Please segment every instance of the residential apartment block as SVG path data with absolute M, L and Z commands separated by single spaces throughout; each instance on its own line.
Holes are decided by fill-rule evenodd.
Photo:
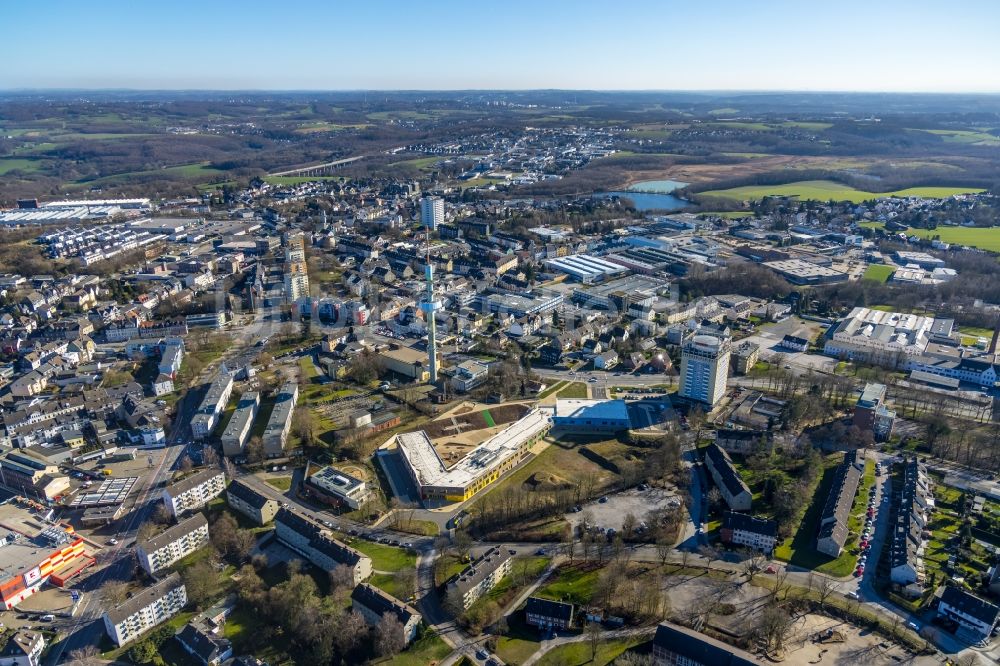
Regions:
M 730 362 L 730 339 L 704 334 L 696 335 L 682 346 L 679 396 L 714 407 L 725 393 Z
M 887 441 L 891 435 L 896 413 L 885 406 L 887 390 L 885 384 L 867 383 L 856 404 L 852 422 L 861 429 L 867 431 L 871 431 L 876 441 Z
M 148 540 L 140 542 L 136 545 L 136 554 L 140 565 L 149 574 L 154 574 L 209 543 L 208 522 L 203 513 L 197 513 Z
M 901 586 L 904 594 L 915 598 L 923 592 L 924 574 L 924 554 L 926 541 L 924 533 L 930 513 L 934 505 L 933 494 L 925 467 L 915 458 L 903 463 L 903 483 L 899 494 L 892 499 L 898 503 L 894 508 L 895 522 L 892 526 L 889 545 L 890 580 L 895 584 Z
M 266 525 L 272 521 L 280 508 L 279 502 L 260 493 L 244 482 L 239 480 L 233 480 L 226 489 L 226 496 L 228 504 L 235 510 L 260 525 Z
M 199 509 L 212 499 L 222 493 L 226 488 L 225 475 L 222 470 L 209 468 L 197 471 L 182 479 L 169 485 L 163 490 L 162 498 L 171 515 L 177 518 L 187 511 L 194 511 Z
M 294 411 L 298 396 L 298 385 L 294 382 L 288 382 L 281 388 L 263 434 L 263 444 L 265 456 L 269 458 L 281 457 L 285 455 L 285 448 L 290 430 Z
M 849 517 L 864 469 L 865 459 L 863 452 L 856 450 L 845 453 L 844 460 L 838 467 L 822 513 L 816 548 L 820 552 L 831 557 L 839 557 L 842 552 L 849 533 L 848 526 Z
M 529 597 L 525 605 L 525 620 L 526 624 L 545 630 L 555 629 L 560 630 L 566 630 L 572 626 L 574 610 L 573 604 L 536 597 Z
M 258 412 L 260 403 L 260 394 L 254 390 L 243 393 L 231 418 L 220 438 L 224 455 L 230 457 L 242 455 L 250 434 L 254 420 Z
M 453 595 L 460 600 L 463 608 L 467 609 L 477 600 L 489 591 L 511 571 L 514 555 L 509 551 L 498 546 L 490 549 L 468 567 L 449 581 L 447 587 L 449 596 Z
M 187 603 L 186 589 L 178 573 L 174 573 L 164 579 L 136 594 L 114 609 L 105 611 L 103 618 L 106 631 L 116 645 L 121 646 L 131 641 L 180 612 Z
M 222 413 L 225 409 L 233 388 L 233 376 L 223 368 L 210 385 L 196 413 L 191 421 L 192 434 L 195 439 L 202 440 L 208 438 L 217 426 Z
M 402 636 L 406 646 L 414 640 L 422 618 L 421 614 L 411 606 L 399 600 L 378 588 L 365 583 L 361 583 L 355 587 L 351 595 L 352 605 L 352 610 L 359 612 L 365 619 L 368 624 L 375 626 L 380 623 L 384 614 L 389 613 L 396 616 L 402 628 Z
M 958 627 L 955 633 L 957 637 L 976 643 L 989 640 L 993 631 L 996 627 L 1000 616 L 1000 608 L 958 587 L 947 585 L 940 597 L 937 610 L 937 618 L 945 618 L 956 623 Z
M 321 525 L 305 516 L 294 512 L 289 509 L 281 508 L 275 518 L 275 534 L 280 542 L 304 557 L 311 563 L 325 571 L 330 571 L 339 566 L 346 566 L 352 571 L 354 584 L 361 583 L 371 575 L 373 570 L 371 559 L 336 539 Z
M 705 463 L 715 483 L 727 504 L 732 511 L 751 511 L 752 494 L 734 466 L 727 452 L 715 444 L 710 444 L 706 450 L 705 455 Z
M 720 530 L 720 536 L 723 543 L 746 548 L 770 555 L 777 543 L 777 521 L 764 519 L 737 512 L 730 511 L 725 513 Z

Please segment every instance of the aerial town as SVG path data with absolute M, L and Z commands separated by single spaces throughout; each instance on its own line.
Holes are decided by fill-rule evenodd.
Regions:
M 74 92 L 0 90 L 0 666 L 129 664 L 167 666 L 574 666 L 890 664 L 986 666 L 1000 661 L 1000 103 L 993 97 L 788 93 L 788 98 L 724 93 L 480 92 L 464 92 Z

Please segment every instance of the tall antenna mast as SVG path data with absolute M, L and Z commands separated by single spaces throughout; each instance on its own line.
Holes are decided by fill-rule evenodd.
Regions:
M 435 311 L 440 307 L 434 297 L 433 284 L 433 267 L 430 259 L 429 248 L 429 223 L 425 220 L 425 267 L 426 289 L 425 301 L 421 303 L 421 308 L 425 314 L 428 333 L 428 348 L 430 383 L 435 384 L 438 378 L 438 373 L 436 349 L 436 326 Z

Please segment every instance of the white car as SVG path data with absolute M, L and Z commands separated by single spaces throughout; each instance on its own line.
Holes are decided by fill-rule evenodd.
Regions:
M 117 539 L 115 538 L 113 538 L 108 541 L 108 544 L 113 546 L 118 544 L 119 543 Z

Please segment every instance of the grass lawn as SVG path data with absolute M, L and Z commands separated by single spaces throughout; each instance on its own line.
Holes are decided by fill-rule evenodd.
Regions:
M 547 583 L 539 588 L 536 593 L 537 596 L 553 600 L 569 602 L 576 604 L 589 604 L 603 568 L 588 562 L 578 561 L 573 563 L 565 563 L 559 566 Z
M 415 593 L 412 584 L 406 586 L 393 574 L 383 574 L 377 573 L 372 575 L 368 581 L 370 584 L 401 600 L 406 601 Z
M 472 499 L 466 508 L 473 514 L 472 506 L 480 502 L 485 501 L 505 487 L 515 488 L 531 481 L 536 473 L 543 475 L 556 475 L 569 482 L 574 483 L 588 475 L 594 475 L 594 491 L 599 492 L 617 478 L 616 475 L 580 454 L 577 445 L 571 442 L 562 441 L 552 443 L 531 460 L 496 483 L 486 492 L 482 492 Z
M 416 568 L 416 555 L 412 554 L 401 548 L 375 543 L 362 539 L 347 538 L 343 540 L 349 545 L 368 556 L 372 559 L 374 569 L 379 571 L 394 572 L 407 568 Z
M 499 638 L 497 644 L 496 653 L 507 665 L 516 666 L 522 664 L 536 652 L 540 646 L 540 642 L 523 638 L 519 638 L 508 634 Z
M 556 392 L 562 388 L 566 385 L 566 381 L 558 381 L 553 384 L 540 393 L 538 396 L 541 399 L 549 396 Z
M 524 663 L 540 647 L 540 633 L 538 629 L 525 624 L 523 614 L 515 613 L 508 619 L 508 632 L 503 636 L 498 637 L 496 653 L 505 663 L 511 666 L 517 666 Z
M 403 521 L 394 528 L 400 531 L 421 536 L 436 536 L 439 532 L 439 528 L 436 522 L 428 520 L 411 520 L 407 521 Z
M 491 428 L 497 426 L 493 418 L 488 409 L 481 411 L 487 426 Z
M 443 554 L 435 566 L 435 586 L 441 585 L 448 580 L 462 571 L 466 567 L 466 563 L 464 563 L 456 557 L 450 554 Z
M 977 188 L 945 187 L 918 187 L 888 192 L 865 192 L 830 180 L 810 180 L 778 185 L 745 186 L 727 189 L 703 191 L 697 194 L 702 197 L 712 197 L 737 200 L 761 199 L 766 196 L 779 196 L 822 201 L 831 200 L 858 203 L 868 200 L 893 196 L 916 196 L 930 198 L 944 198 L 956 194 L 982 192 Z
M 278 477 L 276 478 L 270 478 L 266 479 L 266 483 L 279 490 L 284 492 L 290 490 L 292 482 L 292 477 Z
M 825 470 L 814 492 L 812 501 L 804 514 L 800 524 L 792 536 L 776 548 L 774 554 L 774 558 L 808 569 L 815 569 L 831 575 L 840 576 L 849 575 L 853 569 L 853 557 L 830 558 L 815 550 L 816 536 L 820 517 L 835 476 L 836 466 L 842 459 L 842 454 L 833 454 L 825 461 Z M 846 553 L 850 548 L 844 548 Z
M 584 399 L 588 397 L 586 383 L 580 382 L 572 382 L 560 389 L 557 395 L 561 398 L 572 399 L 570 398 Z
M 885 283 L 891 277 L 895 270 L 895 267 L 879 264 L 872 264 L 867 267 L 862 279 L 870 281 Z
M 926 239 L 933 239 L 938 237 L 943 241 L 951 244 L 968 246 L 994 252 L 1000 252 L 1000 226 L 992 227 L 972 227 L 943 226 L 933 229 L 910 228 L 906 231 L 907 235 L 913 235 Z M 883 228 L 879 224 L 871 223 L 871 228 Z
M 391 664 L 393 666 L 426 666 L 439 662 L 451 652 L 451 648 L 434 632 L 429 630 L 421 638 L 416 641 L 405 651 L 390 659 L 384 659 L 373 663 Z
M 589 641 L 585 640 L 560 646 L 548 652 L 536 663 L 540 666 L 606 666 L 622 655 L 625 651 L 648 640 L 637 636 L 637 638 L 601 641 L 597 648 L 596 655 L 592 658 L 591 646 Z
M 310 354 L 299 358 L 299 366 L 302 372 L 303 379 L 309 380 L 315 377 L 319 374 Z

